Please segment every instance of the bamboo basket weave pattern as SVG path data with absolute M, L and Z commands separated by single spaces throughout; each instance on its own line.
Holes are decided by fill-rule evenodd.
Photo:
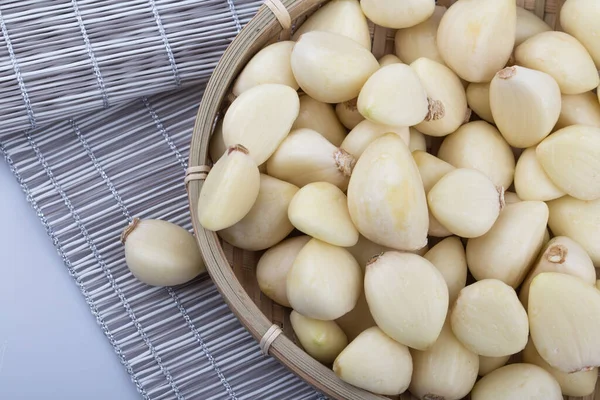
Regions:
M 190 150 L 189 171 L 194 173 L 187 177 L 188 197 L 195 233 L 211 277 L 231 309 L 256 340 L 264 344 L 266 335 L 274 339 L 267 351 L 299 376 L 331 398 L 342 400 L 382 400 L 387 398 L 361 390 L 338 379 L 331 369 L 321 364 L 305 353 L 297 343 L 289 319 L 290 310 L 275 303 L 261 293 L 256 280 L 255 267 L 262 253 L 241 250 L 221 241 L 216 233 L 204 230 L 197 221 L 196 205 L 208 165 L 212 164 L 208 154 L 210 138 L 216 122 L 231 99 L 230 88 L 243 67 L 256 52 L 268 44 L 289 38 L 290 32 L 327 0 L 281 0 L 291 18 L 290 30 L 286 21 L 279 21 L 276 17 L 277 12 L 264 5 L 228 48 L 216 68 L 208 84 L 197 115 Z M 554 29 L 560 30 L 558 15 L 564 0 L 516 0 L 517 5 L 526 8 L 541 17 Z M 394 31 L 371 25 L 373 37 L 373 51 L 376 57 L 393 53 Z M 600 388 L 594 394 L 584 397 L 564 397 L 568 400 L 600 400 Z M 394 398 L 404 400 L 417 400 L 407 392 Z M 456 0 L 438 0 L 437 5 L 450 6 Z M 274 324 L 280 327 L 284 334 L 272 336 Z

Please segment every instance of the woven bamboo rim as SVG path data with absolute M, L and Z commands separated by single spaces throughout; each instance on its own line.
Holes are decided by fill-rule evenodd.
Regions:
M 298 376 L 331 398 L 339 400 L 384 400 L 389 399 L 360 389 L 341 381 L 331 369 L 319 363 L 302 350 L 293 340 L 293 335 L 280 324 L 274 324 L 264 313 L 264 300 L 248 293 L 252 290 L 256 291 L 256 283 L 242 276 L 235 264 L 242 264 L 242 253 L 235 255 L 232 269 L 223 246 L 216 233 L 203 229 L 198 222 L 196 207 L 203 182 L 210 168 L 209 141 L 220 113 L 232 100 L 230 89 L 237 75 L 253 55 L 266 45 L 281 40 L 287 40 L 290 36 L 289 22 L 301 22 L 327 0 L 267 0 L 228 48 L 215 69 L 207 86 L 197 114 L 190 147 L 189 168 L 185 180 L 194 232 L 204 258 L 208 272 L 227 304 L 243 325 L 260 344 L 261 351 L 274 357 Z M 559 30 L 557 17 L 565 0 L 516 0 L 517 5 L 532 11 L 545 20 L 553 28 Z M 393 52 L 393 31 L 379 27 L 374 27 L 373 53 L 378 57 Z M 568 400 L 600 400 L 592 395 L 584 397 L 564 397 Z M 407 392 L 394 398 L 405 400 L 417 399 Z M 450 6 L 456 0 L 437 0 L 438 5 Z M 278 3 L 283 5 L 289 16 L 289 20 L 283 11 Z

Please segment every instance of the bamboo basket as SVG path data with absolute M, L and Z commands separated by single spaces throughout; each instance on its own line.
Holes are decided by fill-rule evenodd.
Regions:
M 196 119 L 191 142 L 188 174 L 186 178 L 188 197 L 194 231 L 209 273 L 215 284 L 230 308 L 245 327 L 261 345 L 265 345 L 265 335 L 272 336 L 274 325 L 280 328 L 275 333 L 283 332 L 270 338 L 274 341 L 267 344 L 267 352 L 304 380 L 332 399 L 345 400 L 384 400 L 388 398 L 359 389 L 340 380 L 330 368 L 321 364 L 305 353 L 297 342 L 289 320 L 290 310 L 275 303 L 261 293 L 256 280 L 255 267 L 262 252 L 251 252 L 235 248 L 221 240 L 216 233 L 203 229 L 197 221 L 196 206 L 204 178 L 212 163 L 209 156 L 209 142 L 216 122 L 230 103 L 232 96 L 230 90 L 234 80 L 251 57 L 267 44 L 289 38 L 291 29 L 284 29 L 281 22 L 276 18 L 277 10 L 273 11 L 265 4 L 232 42 L 217 65 L 206 88 Z M 534 12 L 555 29 L 560 30 L 558 16 L 564 0 L 516 0 L 517 5 Z M 297 26 L 328 0 L 282 0 L 293 25 Z M 373 40 L 373 52 L 378 59 L 381 55 L 393 53 L 394 31 L 371 25 Z M 579 397 L 564 396 L 568 400 L 600 400 L 600 387 L 593 396 Z M 407 392 L 394 398 L 402 400 L 418 400 Z M 457 0 L 437 0 L 438 5 L 449 6 Z

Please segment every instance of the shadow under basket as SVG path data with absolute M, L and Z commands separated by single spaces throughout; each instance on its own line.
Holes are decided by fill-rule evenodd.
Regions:
M 231 88 L 235 79 L 252 56 L 267 45 L 290 37 L 293 27 L 301 24 L 306 18 L 327 1 L 321 0 L 280 0 L 267 0 L 254 17 L 244 28 L 230 45 L 216 67 L 206 88 L 196 119 L 191 142 L 188 174 L 186 180 L 190 210 L 195 234 L 210 275 L 227 304 L 240 321 L 256 340 L 260 341 L 263 349 L 308 383 L 332 399 L 343 400 L 384 400 L 389 398 L 365 391 L 342 381 L 326 366 L 321 364 L 303 351 L 297 342 L 289 320 L 290 309 L 278 305 L 262 294 L 258 286 L 255 268 L 261 253 L 241 250 L 221 241 L 215 232 L 204 230 L 197 220 L 197 204 L 202 184 L 211 163 L 209 155 L 209 142 L 217 121 L 231 101 Z M 552 27 L 559 30 L 557 17 L 564 0 L 516 0 L 517 5 L 532 11 L 542 18 Z M 373 52 L 377 58 L 393 52 L 394 30 L 371 25 L 373 40 Z M 600 394 L 583 397 L 564 397 L 569 400 L 599 400 Z M 407 392 L 394 398 L 404 400 L 417 400 Z M 450 6 L 455 0 L 438 0 L 437 5 Z M 281 329 L 282 334 L 277 335 L 281 330 L 272 328 L 274 324 Z

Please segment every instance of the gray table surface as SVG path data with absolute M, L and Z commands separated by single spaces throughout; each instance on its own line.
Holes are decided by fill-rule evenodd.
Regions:
M 96 322 L 74 282 L 67 272 L 44 230 L 4 161 L 0 159 L 0 399 L 19 400 L 59 399 L 64 400 L 105 400 L 112 399 L 127 400 L 140 398 L 128 376 Z

